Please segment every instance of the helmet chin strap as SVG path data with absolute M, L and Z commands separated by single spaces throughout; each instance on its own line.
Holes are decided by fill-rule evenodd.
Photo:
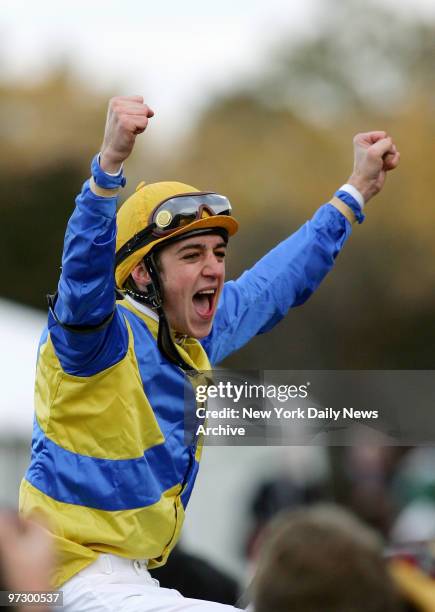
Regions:
M 152 251 L 144 256 L 143 260 L 150 277 L 150 281 L 145 292 L 139 291 L 136 286 L 133 288 L 127 283 L 125 290 L 132 298 L 150 307 L 155 310 L 159 318 L 158 337 L 157 341 L 159 350 L 169 361 L 182 369 L 187 375 L 194 376 L 199 372 L 183 360 L 174 343 L 163 307 L 163 288 L 160 279 L 153 251 Z M 215 227 L 211 228 L 202 228 L 181 234 L 167 239 L 162 246 L 166 246 L 175 242 L 194 236 L 198 235 L 219 234 L 227 244 L 228 238 L 228 233 L 224 228 Z
M 153 252 L 144 257 L 144 263 L 149 274 L 151 280 L 147 287 L 147 291 L 144 292 L 126 287 L 126 292 L 134 299 L 141 302 L 155 310 L 159 318 L 158 336 L 157 341 L 158 347 L 162 354 L 172 363 L 178 366 L 188 375 L 196 375 L 198 372 L 182 358 L 175 345 L 173 340 L 168 322 L 163 307 L 163 291 Z

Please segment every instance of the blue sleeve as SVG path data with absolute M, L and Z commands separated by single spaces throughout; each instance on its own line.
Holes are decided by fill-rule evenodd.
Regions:
M 93 332 L 91 327 L 97 327 L 110 318 L 115 308 L 114 262 L 116 243 L 116 217 L 117 191 L 113 197 L 103 197 L 91 192 L 89 180 L 84 183 L 81 193 L 77 196 L 75 209 L 68 223 L 64 244 L 61 275 L 58 285 L 58 293 L 54 309 L 57 320 L 65 325 L 75 327 L 79 331 L 70 331 L 57 322 L 51 312 L 49 316 L 49 330 L 57 355 L 66 371 L 80 375 L 80 369 L 92 363 L 92 369 L 100 370 L 114 363 L 115 353 L 119 359 L 120 349 L 116 344 L 111 348 L 110 335 L 116 327 L 120 337 L 126 338 L 126 333 L 122 332 L 123 321 L 120 315 L 114 317 L 110 323 L 102 329 Z M 95 158 L 92 164 L 92 173 L 95 181 L 100 187 L 112 189 L 126 183 L 121 173 L 115 177 L 104 174 Z M 81 332 L 79 328 L 87 328 L 87 332 Z
M 212 364 L 215 365 L 247 343 L 254 336 L 269 330 L 283 318 L 290 308 L 304 303 L 317 288 L 323 279 L 333 266 L 335 259 L 351 232 L 351 225 L 343 215 L 332 205 L 326 204 L 317 211 L 311 220 L 307 222 L 296 232 L 273 249 L 252 268 L 244 273 L 238 280 L 225 283 L 211 333 L 202 342 Z

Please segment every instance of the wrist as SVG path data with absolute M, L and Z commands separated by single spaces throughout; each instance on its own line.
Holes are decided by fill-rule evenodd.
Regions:
M 378 191 L 375 185 L 375 181 L 369 180 L 364 178 L 357 174 L 353 173 L 349 178 L 347 182 L 350 186 L 354 187 L 361 195 L 366 204 Z
M 122 170 L 116 174 L 106 172 L 102 166 L 99 159 L 100 155 L 96 155 L 92 161 L 91 167 L 92 183 L 105 190 L 114 190 L 118 191 L 120 187 L 125 187 L 126 181 L 123 175 Z M 100 194 L 105 196 L 109 194 Z
M 338 191 L 342 191 L 346 192 L 352 196 L 356 201 L 359 205 L 362 211 L 364 209 L 365 201 L 363 194 L 353 185 L 349 183 L 346 183 L 340 187 Z
M 365 218 L 365 216 L 362 211 L 363 207 L 362 195 L 355 187 L 347 183 L 335 192 L 333 200 L 338 200 L 353 214 L 353 221 L 350 222 L 358 221 L 358 223 L 362 223 Z M 342 207 L 335 206 L 343 213 Z M 334 201 L 330 202 L 335 205 Z M 349 216 L 345 215 L 349 220 Z
M 115 175 L 119 174 L 122 170 L 123 162 L 120 160 L 115 159 L 106 153 L 102 151 L 99 155 L 99 164 L 101 169 L 106 173 L 111 175 Z

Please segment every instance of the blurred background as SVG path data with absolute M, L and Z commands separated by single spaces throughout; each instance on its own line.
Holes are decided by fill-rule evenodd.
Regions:
M 252 342 L 223 365 L 243 369 L 434 369 L 435 253 L 434 161 L 435 133 L 435 3 L 431 0 L 307 0 L 303 3 L 280 0 L 231 0 L 146 3 L 136 0 L 62 3 L 46 0 L 37 3 L 3 0 L 0 18 L 0 162 L 3 260 L 0 305 L 2 395 L 0 399 L 0 503 L 15 506 L 19 482 L 28 461 L 32 419 L 32 390 L 36 348 L 45 317 L 45 295 L 56 288 L 65 226 L 81 183 L 88 177 L 90 160 L 101 144 L 108 97 L 141 93 L 157 114 L 125 167 L 128 180 L 124 200 L 140 181 L 179 180 L 223 193 L 231 199 L 242 228 L 230 247 L 228 276 L 235 277 L 298 227 L 347 180 L 352 168 L 352 137 L 357 132 L 383 128 L 393 135 L 402 155 L 400 169 L 389 177 L 383 193 L 369 204 L 365 224 L 357 227 L 333 271 L 307 305 L 293 311 L 274 331 Z M 324 499 L 347 505 L 386 536 L 399 541 L 435 537 L 435 452 L 431 449 L 375 448 L 205 448 L 203 465 L 189 509 L 182 543 L 242 579 L 260 528 L 277 509 Z

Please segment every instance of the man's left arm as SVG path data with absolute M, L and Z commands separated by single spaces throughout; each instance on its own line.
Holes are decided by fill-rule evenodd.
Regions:
M 337 191 L 331 201 L 320 208 L 313 217 L 296 232 L 272 250 L 251 269 L 245 272 L 238 280 L 226 282 L 211 334 L 201 342 L 207 351 L 212 364 L 216 364 L 248 342 L 253 336 L 267 331 L 283 318 L 290 308 L 304 303 L 331 269 L 337 256 L 351 232 L 351 225 L 357 221 L 361 223 L 364 218 L 363 210 L 366 203 L 383 188 L 387 172 L 398 166 L 400 156 L 390 137 L 384 132 L 371 132 L 357 135 L 354 140 L 355 163 L 353 172 L 345 185 Z

